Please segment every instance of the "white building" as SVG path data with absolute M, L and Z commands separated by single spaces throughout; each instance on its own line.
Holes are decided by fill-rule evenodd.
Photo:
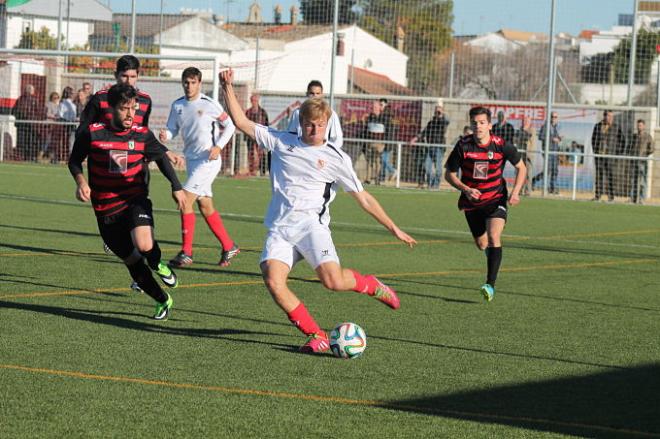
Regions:
M 547 43 L 548 39 L 547 35 L 542 33 L 528 32 L 509 29 L 502 29 L 497 31 L 474 37 L 465 41 L 465 45 L 483 50 L 489 52 L 502 54 L 509 53 L 528 44 L 541 43 Z
M 242 71 L 238 70 L 240 80 L 254 81 L 255 71 L 254 66 L 258 55 L 259 67 L 256 71 L 258 84 L 256 88 L 263 91 L 293 92 L 300 93 L 304 91 L 309 81 L 313 79 L 320 80 L 328 90 L 331 74 L 331 61 L 333 53 L 337 53 L 335 68 L 334 89 L 335 93 L 348 93 L 351 65 L 386 77 L 400 86 L 407 86 L 407 55 L 354 25 L 341 27 L 338 32 L 339 36 L 338 49 L 332 50 L 332 28 L 328 25 L 290 25 L 229 24 L 224 28 L 229 32 L 249 42 L 250 49 L 232 53 L 229 61 L 230 65 L 244 67 Z M 256 54 L 257 36 L 260 49 Z
M 110 22 L 112 18 L 112 12 L 103 4 L 95 0 L 72 0 L 68 1 L 46 0 L 30 0 L 20 6 L 6 7 L 6 15 L 0 25 L 0 42 L 4 48 L 14 48 L 19 45 L 22 33 L 27 30 L 37 32 L 46 27 L 52 37 L 57 38 L 59 17 L 62 17 L 60 28 L 61 30 L 63 48 L 76 46 L 83 47 L 88 43 L 89 36 L 94 32 L 95 24 L 99 22 Z
M 232 53 L 244 50 L 249 47 L 247 42 L 231 34 L 212 22 L 212 16 L 205 14 L 167 14 L 162 16 L 162 22 L 160 14 L 137 14 L 136 19 L 135 46 L 141 48 L 158 49 L 160 54 L 164 56 L 160 61 L 161 71 L 166 75 L 178 77 L 182 69 L 188 66 L 191 62 L 171 60 L 166 59 L 167 55 L 207 57 L 211 59 L 216 58 L 223 64 L 229 62 Z M 99 24 L 90 39 L 92 49 L 102 51 L 111 51 L 116 50 L 113 46 L 122 45 L 127 46 L 130 38 L 131 20 L 131 14 L 114 14 L 112 22 Z M 209 78 L 213 68 L 213 60 L 195 64 L 203 73 L 204 77 Z

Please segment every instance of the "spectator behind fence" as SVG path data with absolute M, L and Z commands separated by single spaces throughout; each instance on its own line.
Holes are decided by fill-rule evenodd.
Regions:
M 432 189 L 439 187 L 442 175 L 442 167 L 446 141 L 446 131 L 450 122 L 444 113 L 443 105 L 439 102 L 435 109 L 433 117 L 419 134 L 411 139 L 410 144 L 414 145 L 418 140 L 435 146 L 418 148 L 416 159 L 417 169 L 418 185 L 421 186 L 421 180 L 424 174 L 426 175 L 425 182 L 427 187 Z
M 85 92 L 83 88 L 77 90 L 75 98 L 73 100 L 76 110 L 76 114 L 79 119 L 88 101 L 89 97 Z
M 43 131 L 45 136 L 42 150 L 39 155 L 38 159 L 44 159 L 51 155 L 53 150 L 53 140 L 55 125 L 53 124 L 48 124 Z M 55 122 L 58 118 L 58 112 L 60 100 L 60 96 L 56 91 L 49 94 L 49 99 L 46 105 L 46 117 L 49 122 Z
M 249 169 L 250 175 L 256 175 L 259 171 L 261 175 L 266 175 L 267 171 L 270 167 L 268 163 L 263 151 L 252 138 L 248 138 L 247 142 Z M 269 126 L 269 120 L 267 112 L 260 106 L 259 102 L 260 96 L 257 94 L 252 94 L 250 97 L 251 106 L 245 113 L 249 120 L 260 125 Z
M 51 159 L 51 163 L 63 163 L 68 161 L 71 139 L 71 134 L 75 129 L 74 125 L 63 124 L 62 122 L 75 122 L 77 119 L 76 107 L 73 101 L 74 89 L 68 86 L 63 89 L 62 96 L 58 109 L 58 120 L 60 124 L 55 125 L 53 140 L 53 147 Z
M 380 184 L 380 179 L 386 177 L 388 172 L 392 177 L 395 170 L 389 163 L 389 159 L 391 147 L 381 141 L 391 139 L 392 132 L 391 113 L 386 108 L 388 104 L 388 100 L 383 98 L 373 102 L 372 112 L 367 116 L 365 139 L 376 140 L 376 142 L 368 142 L 365 146 L 365 154 L 368 164 L 367 177 L 364 183 L 369 184 L 372 178 L 375 184 Z M 383 166 L 383 171 L 381 174 L 381 163 Z
M 521 122 L 521 128 L 516 132 L 515 139 L 515 145 L 524 158 L 527 171 L 526 176 L 526 180 L 522 192 L 523 195 L 528 195 L 532 188 L 532 175 L 533 171 L 532 154 L 535 154 L 536 150 L 536 133 L 529 116 L 523 116 Z
M 513 144 L 514 142 L 515 129 L 510 123 L 506 121 L 506 114 L 502 111 L 497 112 L 497 118 L 498 122 L 492 126 L 492 134 L 499 137 L 503 138 L 507 142 Z
M 605 110 L 603 114 L 603 120 L 596 124 L 594 127 L 591 140 L 594 154 L 599 155 L 613 155 L 622 150 L 625 140 L 623 133 L 618 124 L 614 123 L 614 115 L 612 110 Z M 595 157 L 595 195 L 592 201 L 599 201 L 605 185 L 606 187 L 609 201 L 614 201 L 614 190 L 613 173 L 614 159 L 601 157 Z
M 45 119 L 46 113 L 45 107 L 40 104 L 35 96 L 35 89 L 33 85 L 29 84 L 24 87 L 24 92 L 17 100 L 15 105 L 12 110 L 12 114 L 16 119 L 17 140 L 16 145 L 19 160 L 35 161 L 40 147 L 40 142 L 39 127 L 35 124 L 26 121 Z
M 556 187 L 556 182 L 558 175 L 559 156 L 556 154 L 560 149 L 560 143 L 562 139 L 560 134 L 558 122 L 559 118 L 558 113 L 552 111 L 551 115 L 550 130 L 550 138 L 549 149 L 550 153 L 547 159 L 547 167 L 549 175 L 548 184 L 549 193 L 554 194 L 560 193 Z M 541 142 L 540 146 L 545 156 L 546 125 L 544 124 L 539 131 L 538 138 Z M 532 187 L 534 188 L 540 180 L 544 179 L 545 172 L 543 170 L 532 179 Z
M 640 118 L 637 122 L 637 132 L 632 135 L 630 149 L 630 155 L 636 157 L 644 157 L 644 160 L 636 160 L 632 162 L 631 170 L 632 175 L 631 200 L 634 203 L 642 203 L 646 195 L 647 183 L 648 161 L 648 157 L 653 154 L 654 148 L 653 139 L 646 130 L 645 121 Z

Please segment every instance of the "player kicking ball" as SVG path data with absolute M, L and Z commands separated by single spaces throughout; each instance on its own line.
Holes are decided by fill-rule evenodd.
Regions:
M 178 284 L 176 275 L 161 259 L 161 251 L 153 233 L 154 222 L 151 202 L 148 197 L 147 160 L 154 161 L 171 184 L 173 197 L 179 209 L 183 208 L 185 200 L 181 185 L 166 154 L 167 150 L 148 128 L 134 125 L 138 93 L 135 88 L 127 84 L 116 84 L 109 89 L 107 95 L 108 103 L 113 110 L 112 118 L 108 124 L 96 123 L 82 129 L 76 138 L 68 164 L 69 170 L 77 185 L 76 198 L 82 202 L 92 201 L 101 237 L 115 255 L 122 259 L 133 279 L 143 291 L 157 302 L 153 318 L 157 320 L 167 320 L 173 303 L 172 298 L 162 290 L 151 274 L 150 267 L 168 287 L 175 288 Z M 82 165 L 86 158 L 89 182 L 84 176 Z
M 364 275 L 354 270 L 342 268 L 331 236 L 329 206 L 336 194 L 336 187 L 340 186 L 354 197 L 360 206 L 371 215 L 397 238 L 412 247 L 416 244 L 415 240 L 396 226 L 373 196 L 364 190 L 353 169 L 350 157 L 339 148 L 325 140 L 326 127 L 331 114 L 330 106 L 321 99 L 310 99 L 304 102 L 300 111 L 301 135 L 278 131 L 254 123 L 245 116 L 233 90 L 233 70 L 220 72 L 220 79 L 227 108 L 237 128 L 256 141 L 258 145 L 272 153 L 271 172 L 272 195 L 264 223 L 268 231 L 261 257 L 260 267 L 265 284 L 276 303 L 287 315 L 290 321 L 310 339 L 299 350 L 305 353 L 315 353 L 329 350 L 328 337 L 309 313 L 305 306 L 289 288 L 287 282 L 290 271 L 299 260 L 304 259 L 314 268 L 319 279 L 325 288 L 335 291 L 354 291 L 374 297 L 393 309 L 401 307 L 395 291 L 372 275 Z
M 473 107 L 469 113 L 473 134 L 461 138 L 454 147 L 446 163 L 445 181 L 462 192 L 458 202 L 459 209 L 463 210 L 475 243 L 480 250 L 485 250 L 487 261 L 487 273 L 486 282 L 479 290 L 488 303 L 494 298 L 495 284 L 502 259 L 502 250 L 501 237 L 507 218 L 507 186 L 502 174 L 507 160 L 516 168 L 515 183 L 508 201 L 512 207 L 520 203 L 519 195 L 526 179 L 526 169 L 520 154 L 514 146 L 497 136 L 491 135 L 492 124 L 490 111 L 483 107 Z M 457 174 L 460 169 L 461 179 Z
M 186 199 L 185 206 L 181 214 L 182 249 L 168 264 L 173 267 L 184 267 L 192 264 L 193 246 L 196 219 L 193 207 L 195 200 L 207 224 L 221 244 L 222 250 L 219 265 L 228 267 L 231 259 L 240 252 L 239 248 L 229 235 L 225 228 L 219 212 L 214 208 L 212 185 L 222 166 L 221 150 L 229 141 L 235 130 L 234 124 L 218 102 L 201 93 L 202 79 L 202 72 L 194 67 L 188 67 L 182 73 L 182 85 L 185 95 L 172 103 L 166 129 L 162 129 L 159 134 L 160 142 L 166 142 L 181 133 L 184 144 L 183 150 L 186 162 L 187 178 L 183 188 Z

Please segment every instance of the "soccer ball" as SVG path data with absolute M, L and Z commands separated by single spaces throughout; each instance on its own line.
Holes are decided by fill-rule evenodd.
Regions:
M 366 335 L 363 329 L 358 324 L 347 322 L 338 324 L 331 332 L 330 337 L 330 347 L 334 355 L 339 358 L 350 359 L 358 357 L 363 353 L 366 348 Z

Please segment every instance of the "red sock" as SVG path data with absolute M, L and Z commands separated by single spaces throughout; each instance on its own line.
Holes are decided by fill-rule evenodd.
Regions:
M 182 244 L 182 248 L 183 252 L 187 255 L 192 256 L 192 251 L 195 228 L 195 222 L 196 218 L 194 213 L 183 214 L 182 212 L 181 217 Z
M 295 308 L 295 309 L 287 313 L 289 320 L 302 332 L 306 335 L 317 334 L 322 332 L 319 326 L 311 316 L 306 308 L 302 302 Z
M 350 270 L 355 278 L 356 285 L 352 290 L 362 294 L 374 295 L 378 284 L 374 276 L 368 275 L 365 276 L 354 270 Z
M 232 239 L 229 236 L 223 224 L 223 222 L 218 211 L 215 211 L 214 213 L 207 217 L 205 219 L 209 227 L 216 237 L 220 242 L 223 248 L 223 250 L 227 251 L 233 247 L 234 243 Z

